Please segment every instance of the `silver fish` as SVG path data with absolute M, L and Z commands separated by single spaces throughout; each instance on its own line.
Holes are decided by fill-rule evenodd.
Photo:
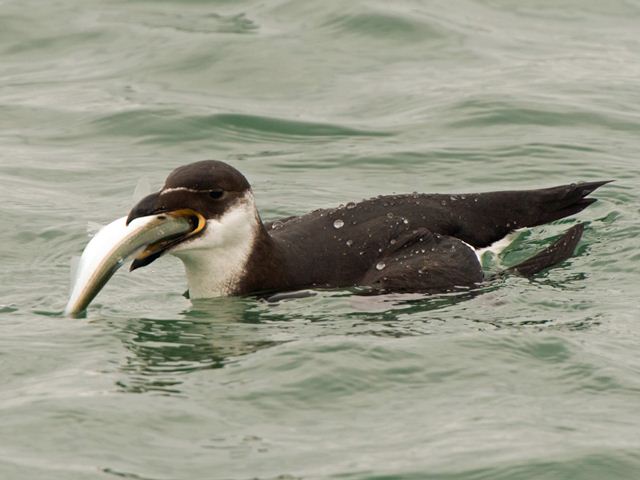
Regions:
M 129 258 L 142 252 L 143 256 L 162 249 L 163 245 L 170 244 L 171 239 L 193 233 L 200 228 L 195 227 L 188 216 L 168 213 L 137 218 L 126 225 L 127 217 L 121 217 L 101 229 L 86 246 L 80 258 L 71 294 L 65 310 L 66 315 L 74 316 L 85 310 L 90 303 L 111 277 Z M 153 248 L 154 244 L 161 246 Z

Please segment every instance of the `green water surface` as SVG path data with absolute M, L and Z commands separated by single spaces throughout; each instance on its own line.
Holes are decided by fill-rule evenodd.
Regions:
M 640 2 L 636 0 L 432 0 L 245 0 L 193 1 L 0 0 L 0 479 L 271 480 L 282 479 L 391 480 L 446 479 L 634 479 L 640 477 L 640 195 Z M 186 283 L 180 262 L 170 256 L 134 273 L 118 272 L 83 319 L 61 316 L 69 289 L 69 264 L 99 226 L 125 214 L 145 191 L 156 189 L 174 166 L 209 158 L 228 161 L 249 177 L 263 218 L 267 220 L 391 192 L 466 192 L 541 187 L 584 180 L 616 179 L 595 194 L 599 201 L 578 216 L 589 225 L 573 259 L 531 280 L 510 277 L 482 288 L 479 295 L 408 299 L 394 296 L 362 299 L 340 290 L 271 305 L 251 298 L 223 298 L 192 304 L 182 296 Z M 526 258 L 579 219 L 571 218 L 523 232 L 499 261 L 507 265 Z

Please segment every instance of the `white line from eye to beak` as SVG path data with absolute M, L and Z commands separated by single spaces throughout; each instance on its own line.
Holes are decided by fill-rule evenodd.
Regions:
M 185 187 L 176 187 L 172 188 L 164 189 L 160 192 L 160 195 L 162 195 L 176 191 L 186 191 L 194 193 L 197 193 L 207 191 L 205 190 L 201 190 L 193 189 Z

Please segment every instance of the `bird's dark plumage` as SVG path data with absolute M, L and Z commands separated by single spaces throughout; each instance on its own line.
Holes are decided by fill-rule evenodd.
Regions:
M 474 249 L 487 247 L 516 229 L 544 224 L 578 213 L 596 200 L 586 197 L 607 181 L 600 181 L 559 186 L 545 189 L 445 195 L 441 194 L 415 194 L 382 196 L 332 209 L 322 209 L 306 214 L 263 224 L 256 210 L 253 240 L 241 274 L 229 289 L 232 294 L 291 291 L 312 287 L 367 287 L 374 291 L 437 293 L 476 285 L 483 281 L 483 273 Z M 208 219 L 218 220 L 249 198 L 253 206 L 248 181 L 236 170 L 223 162 L 205 161 L 178 168 L 169 177 L 163 190 L 144 199 L 132 210 L 129 219 L 158 212 L 187 208 L 200 212 Z M 579 225 L 570 230 L 559 240 L 541 253 L 508 271 L 524 275 L 532 275 L 570 257 L 584 229 Z
M 269 235 L 289 252 L 288 259 L 298 264 L 294 271 L 300 273 L 292 282 L 303 286 L 341 286 L 360 285 L 388 291 L 442 292 L 457 287 L 470 287 L 482 281 L 483 275 L 478 259 L 469 245 L 475 248 L 487 247 L 519 228 L 536 226 L 575 214 L 596 201 L 585 197 L 607 182 L 590 182 L 533 190 L 446 195 L 440 194 L 417 194 L 382 196 L 336 209 L 319 210 L 299 217 L 293 217 L 267 224 Z M 571 247 L 563 250 L 564 255 L 550 255 L 529 266 L 512 272 L 531 275 L 570 256 L 581 234 L 581 229 Z

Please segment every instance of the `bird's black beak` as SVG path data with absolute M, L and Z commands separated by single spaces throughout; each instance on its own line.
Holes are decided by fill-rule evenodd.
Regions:
M 160 192 L 156 192 L 145 197 L 136 204 L 131 210 L 127 218 L 126 223 L 127 225 L 136 218 L 157 214 L 165 212 L 164 207 L 160 201 Z
M 175 217 L 179 216 L 188 218 L 193 227 L 190 232 L 174 237 L 169 237 L 155 243 L 149 245 L 135 258 L 131 265 L 130 270 L 131 271 L 149 264 L 164 254 L 167 250 L 202 231 L 206 225 L 206 219 L 201 213 L 189 208 L 177 208 L 163 202 L 161 196 L 160 191 L 147 196 L 134 206 L 128 215 L 126 223 L 127 225 L 134 219 L 151 215 L 157 215 L 164 214 Z

